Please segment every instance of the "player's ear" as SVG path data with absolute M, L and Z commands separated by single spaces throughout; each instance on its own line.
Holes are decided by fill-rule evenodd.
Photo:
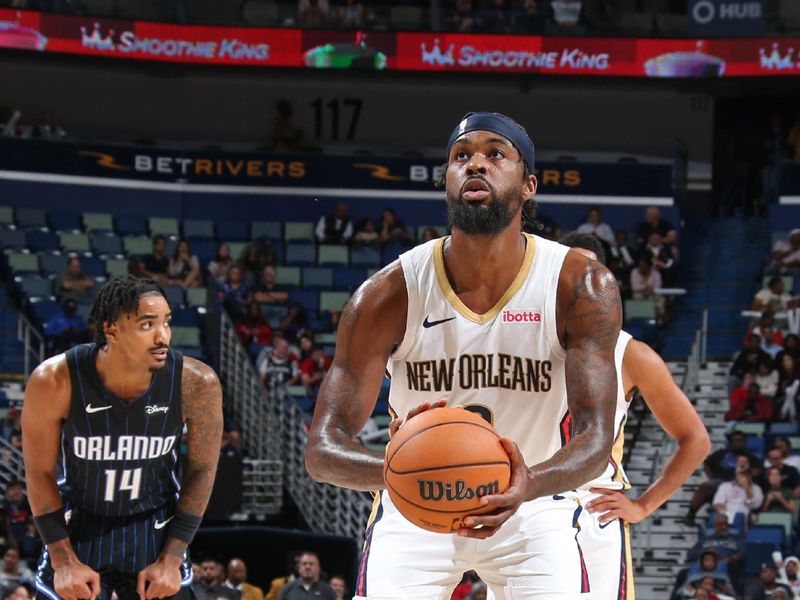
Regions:
M 523 197 L 525 201 L 535 196 L 538 186 L 538 181 L 535 175 L 531 174 L 526 178 L 526 181 L 524 182 L 523 191 Z
M 111 344 L 116 343 L 118 339 L 119 330 L 117 322 L 109 323 L 108 321 L 104 321 L 102 326 L 103 328 L 104 335 L 108 343 Z

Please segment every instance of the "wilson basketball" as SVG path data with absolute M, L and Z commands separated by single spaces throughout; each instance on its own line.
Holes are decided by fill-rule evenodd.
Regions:
M 389 443 L 384 473 L 389 495 L 396 507 L 409 521 L 422 528 L 433 532 L 450 533 L 460 528 L 464 517 L 486 511 L 478 506 L 483 496 L 501 493 L 508 488 L 510 477 L 510 461 L 493 426 L 474 412 L 457 408 L 435 408 L 415 416 L 401 427 Z

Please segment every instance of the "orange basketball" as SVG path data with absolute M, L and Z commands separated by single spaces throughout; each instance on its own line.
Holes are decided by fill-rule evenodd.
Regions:
M 510 477 L 510 461 L 492 425 L 475 413 L 460 408 L 435 408 L 415 416 L 401 427 L 388 445 L 384 473 L 388 493 L 393 503 L 408 520 L 421 528 L 434 532 L 451 533 L 460 527 L 465 516 L 487 511 L 478 507 L 481 497 L 504 492 L 508 488 Z

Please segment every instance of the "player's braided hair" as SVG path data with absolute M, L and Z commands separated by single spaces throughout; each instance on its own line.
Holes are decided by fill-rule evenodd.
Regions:
M 167 300 L 165 291 L 157 281 L 149 278 L 141 278 L 130 275 L 124 275 L 115 278 L 106 283 L 93 299 L 88 316 L 89 325 L 94 327 L 94 339 L 97 344 L 103 345 L 107 342 L 104 330 L 104 324 L 112 325 L 120 316 L 137 311 L 140 296 L 150 293 L 159 293 Z

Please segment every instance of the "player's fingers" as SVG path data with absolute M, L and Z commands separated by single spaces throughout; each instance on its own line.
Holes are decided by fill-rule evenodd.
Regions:
M 498 527 L 508 520 L 513 513 L 510 511 L 504 511 L 500 513 L 489 515 L 472 516 L 465 519 L 464 524 L 467 528 L 473 528 L 480 525 L 482 527 Z
M 405 421 L 409 420 L 415 416 L 429 409 L 430 407 L 430 402 L 425 402 L 420 405 L 408 411 Z
M 101 589 L 100 577 L 97 572 L 92 571 L 91 575 L 87 582 L 90 592 L 89 600 L 95 600 L 100 593 Z
M 594 512 L 602 510 L 606 507 L 609 506 L 612 501 L 613 500 L 607 497 L 603 497 L 592 500 L 591 502 L 587 503 L 586 507 L 589 512 Z
M 137 593 L 139 596 L 140 600 L 145 600 L 146 582 L 146 576 L 145 571 L 140 571 L 138 575 L 137 582 Z
M 619 514 L 619 509 L 610 510 L 599 517 L 599 521 L 602 523 L 606 523 L 618 518 L 622 518 L 622 515 Z
M 594 488 L 594 487 L 589 490 L 592 493 L 600 494 L 604 496 L 613 495 L 618 494 L 620 491 L 607 488 Z
M 73 586 L 72 593 L 73 596 L 82 600 L 88 599 L 92 597 L 92 591 L 87 581 Z
M 394 436 L 397 432 L 401 425 L 402 425 L 403 421 L 403 420 L 398 418 L 393 420 L 392 420 L 389 426 L 389 430 L 390 436 Z

